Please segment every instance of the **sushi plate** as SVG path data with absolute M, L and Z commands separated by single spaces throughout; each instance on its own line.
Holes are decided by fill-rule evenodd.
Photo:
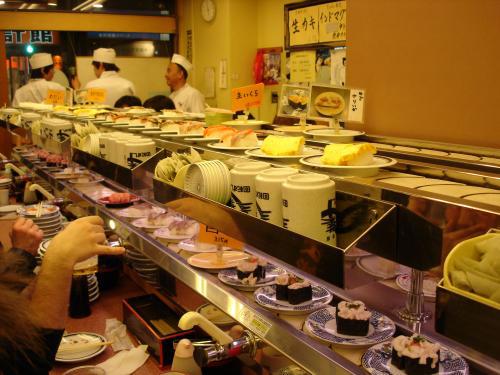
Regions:
M 378 343 L 386 341 L 394 335 L 396 328 L 394 322 L 386 316 L 376 311 L 372 311 L 372 315 L 369 322 L 369 328 L 367 336 L 353 336 L 341 334 L 337 332 L 336 323 L 336 318 L 335 314 L 336 308 L 330 306 L 316 311 L 309 315 L 305 323 L 305 327 L 310 335 L 320 340 L 334 345 L 352 348 L 359 347 L 368 347 Z
M 108 347 L 105 345 L 98 346 L 79 350 L 69 350 L 62 352 L 57 351 L 55 361 L 72 363 L 84 361 L 94 357 L 102 353 Z M 69 348 L 73 345 L 78 345 L 95 343 L 97 344 L 108 341 L 104 337 L 96 333 L 84 332 L 77 332 L 77 333 L 64 334 L 58 349 L 65 348 Z
M 269 264 L 266 267 L 266 277 L 263 279 L 259 279 L 255 284 L 251 285 L 243 282 L 238 278 L 236 269 L 229 269 L 223 270 L 218 273 L 218 278 L 224 283 L 239 290 L 248 291 L 252 291 L 261 287 L 266 286 L 273 285 L 277 276 L 281 273 L 284 273 L 285 271 L 273 265 Z
M 312 300 L 295 305 L 290 304 L 286 301 L 276 299 L 276 290 L 274 285 L 270 286 L 265 286 L 258 289 L 254 292 L 254 296 L 257 303 L 270 310 L 287 315 L 300 315 L 310 313 L 324 307 L 330 303 L 333 297 L 331 293 L 326 289 L 318 285 L 312 285 Z
M 242 252 L 236 251 L 224 251 L 222 257 L 222 261 L 218 261 L 216 253 L 200 253 L 192 256 L 188 259 L 188 263 L 193 266 L 199 268 L 205 269 L 211 271 L 217 271 L 228 268 L 236 267 L 239 262 L 248 258 L 248 254 Z
M 253 148 L 245 151 L 245 155 L 252 156 L 261 158 L 272 159 L 302 159 L 306 157 L 314 157 L 314 155 L 320 155 L 323 151 L 315 148 L 304 147 L 302 154 L 298 155 L 270 155 L 266 154 L 259 148 Z M 318 158 L 321 156 L 317 156 Z
M 251 150 L 256 148 L 256 145 L 251 146 L 239 147 L 228 146 L 222 143 L 212 143 L 207 145 L 209 146 L 207 147 L 219 150 L 230 151 L 240 151 Z
M 380 343 L 369 348 L 362 356 L 361 361 L 363 368 L 369 373 L 375 375 L 405 375 L 404 371 L 398 369 L 391 364 L 392 347 L 390 342 Z M 465 375 L 469 374 L 469 368 L 467 363 L 462 357 L 448 349 L 441 346 L 440 352 L 439 371 L 437 374 L 442 375 Z
M 337 175 L 348 176 L 370 177 L 378 174 L 380 168 L 388 167 L 397 164 L 396 160 L 388 157 L 376 156 L 372 159 L 375 161 L 371 165 L 355 166 L 342 166 L 323 164 L 321 160 L 322 155 L 317 155 L 313 156 L 308 156 L 300 159 L 300 163 L 304 165 L 325 169 L 327 169 L 331 172 Z
M 436 299 L 436 292 L 437 284 L 439 281 L 438 279 L 428 275 L 424 275 L 423 286 L 423 291 L 425 298 L 432 300 Z M 411 275 L 407 273 L 398 275 L 396 279 L 396 285 L 404 291 L 409 292 L 411 285 Z

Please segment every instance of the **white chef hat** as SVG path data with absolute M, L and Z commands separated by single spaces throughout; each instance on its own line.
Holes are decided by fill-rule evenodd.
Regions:
M 35 53 L 37 54 L 33 54 L 29 61 L 32 69 L 37 69 L 45 67 L 53 64 L 53 62 L 51 54 L 47 53 Z
M 116 53 L 114 49 L 110 48 L 99 48 L 93 51 L 93 61 L 112 64 L 115 64 Z
M 179 54 L 173 54 L 171 61 L 173 63 L 175 63 L 181 66 L 189 73 L 192 68 L 192 64 L 183 56 Z

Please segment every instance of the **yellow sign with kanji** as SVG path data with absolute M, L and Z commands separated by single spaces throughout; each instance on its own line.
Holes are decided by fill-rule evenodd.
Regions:
M 318 18 L 319 28 L 319 41 L 320 43 L 346 40 L 346 25 L 347 11 L 346 0 L 342 1 L 338 1 L 321 5 L 318 6 L 319 12 Z
M 200 226 L 199 233 L 197 239 L 198 242 L 219 245 L 221 245 L 225 247 L 229 247 L 236 250 L 243 250 L 243 243 L 229 236 L 228 236 L 214 228 L 208 227 L 205 225 L 200 223 L 199 228 Z
M 46 99 L 45 97 L 44 103 L 47 104 L 60 105 L 64 105 L 65 103 L 65 91 L 63 90 L 58 90 L 48 89 Z
M 318 20 L 318 6 L 306 7 L 289 11 L 289 23 L 288 25 L 290 41 L 290 46 L 319 43 Z
M 87 92 L 86 100 L 87 102 L 100 103 L 104 103 L 106 99 L 106 95 L 107 93 L 105 89 L 99 88 L 89 88 Z
M 252 107 L 256 107 L 260 106 L 262 101 L 264 90 L 264 83 L 255 84 L 231 89 L 231 102 L 233 111 L 246 110 Z

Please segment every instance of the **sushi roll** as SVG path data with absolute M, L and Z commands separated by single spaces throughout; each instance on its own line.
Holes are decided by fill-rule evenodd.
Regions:
M 288 286 L 288 302 L 293 305 L 296 305 L 307 301 L 312 300 L 312 288 L 310 283 L 306 281 L 296 282 Z
M 417 335 L 410 336 L 412 337 L 399 336 L 392 340 L 392 354 L 391 363 L 400 369 L 404 368 L 405 373 L 409 375 L 421 375 L 434 374 L 439 371 L 439 365 L 440 345 L 436 343 L 431 343 L 421 336 Z
M 286 272 L 285 274 L 278 275 L 276 278 L 275 284 L 276 292 L 276 299 L 279 300 L 283 300 L 288 301 L 288 294 L 289 276 Z
M 336 308 L 336 320 L 337 332 L 341 334 L 353 336 L 365 336 L 368 334 L 369 326 L 369 321 L 372 314 L 371 312 L 367 310 L 363 302 L 359 301 L 348 302 L 346 301 L 341 301 Z

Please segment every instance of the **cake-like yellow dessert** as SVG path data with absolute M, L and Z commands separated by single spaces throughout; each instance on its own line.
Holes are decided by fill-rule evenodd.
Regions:
M 303 151 L 305 141 L 303 136 L 295 137 L 280 136 L 270 135 L 265 138 L 263 143 L 261 147 L 262 152 L 268 155 L 276 156 L 280 156 L 301 155 Z
M 372 145 L 367 143 L 361 143 L 359 144 L 331 144 L 325 147 L 323 156 L 321 158 L 321 162 L 327 165 L 348 166 L 373 165 L 373 156 L 376 152 L 376 148 Z

